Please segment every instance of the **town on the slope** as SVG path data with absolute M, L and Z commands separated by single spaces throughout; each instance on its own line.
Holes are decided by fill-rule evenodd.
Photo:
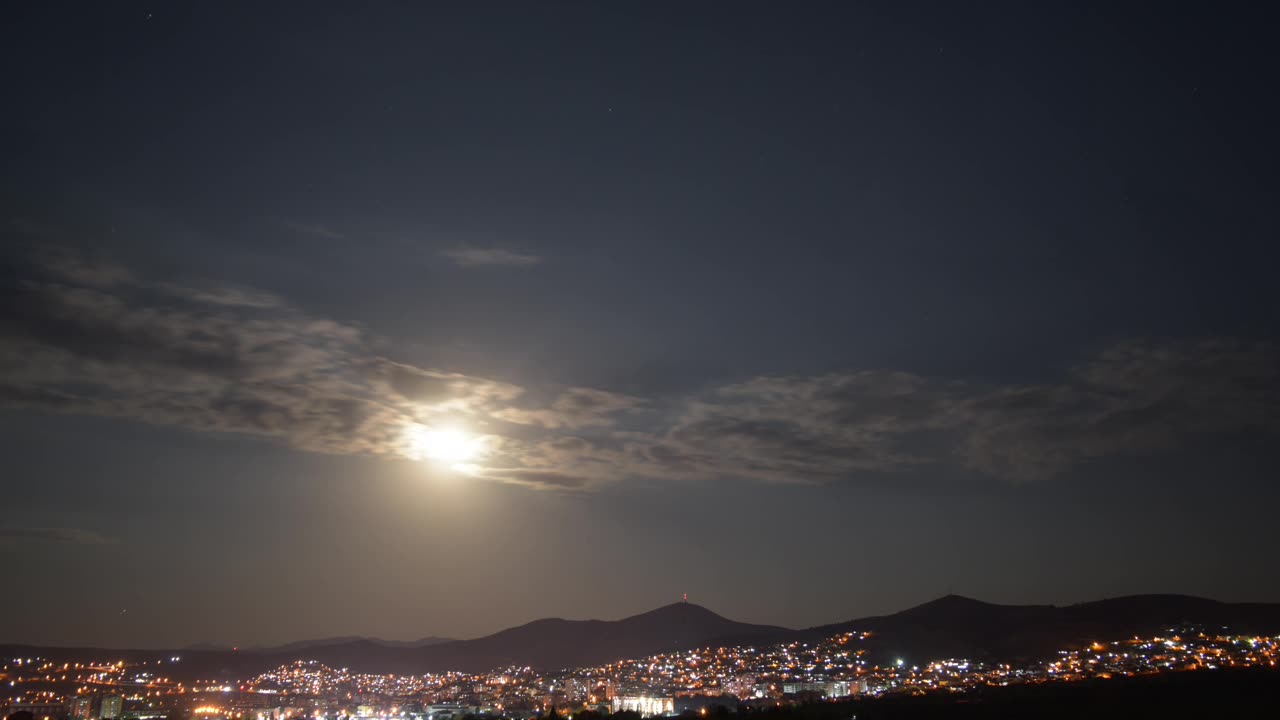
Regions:
M 474 716 L 522 718 L 585 712 L 641 717 L 706 714 L 717 710 L 829 701 L 858 696 L 969 692 L 979 688 L 1255 666 L 1275 667 L 1280 655 L 1280 636 L 1245 636 L 1193 627 L 1170 628 L 1161 636 L 1104 640 L 1025 663 L 994 663 L 962 658 L 938 658 L 920 665 L 903 660 L 871 665 L 860 646 L 871 633 L 846 632 L 816 642 L 693 649 L 547 673 L 524 667 L 499 668 L 486 673 L 367 674 L 303 659 L 231 684 L 225 681 L 181 682 L 171 679 L 183 657 L 132 663 L 86 658 L 80 662 L 57 662 L 37 657 L 6 657 L 0 669 L 0 700 L 6 717 L 28 720 L 281 720 L 444 720 Z

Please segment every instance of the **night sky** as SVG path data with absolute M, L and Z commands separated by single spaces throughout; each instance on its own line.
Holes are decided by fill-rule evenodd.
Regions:
M 682 594 L 733 619 L 800 627 L 892 611 L 951 592 L 996 602 L 1068 603 L 1130 593 L 1182 592 L 1229 600 L 1280 601 L 1276 527 L 1280 457 L 1280 240 L 1275 38 L 1264 4 L 1124 7 L 1122 3 L 251 3 L 30 2 L 7 5 L 0 35 L 4 153 L 0 174 L 0 548 L 0 641 L 154 647 L 209 642 L 246 646 L 336 635 L 473 637 L 544 616 L 614 619 L 678 600 Z

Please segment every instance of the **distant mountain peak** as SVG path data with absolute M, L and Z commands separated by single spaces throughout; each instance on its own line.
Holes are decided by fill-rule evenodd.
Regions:
M 964 596 L 955 594 L 949 594 L 900 611 L 895 616 L 909 616 L 943 614 L 951 615 L 956 613 L 979 612 L 995 608 L 1000 606 Z
M 940 601 L 958 601 L 988 604 L 992 604 L 986 602 L 958 594 L 953 593 L 949 593 L 937 599 Z
M 724 617 L 706 607 L 693 603 L 683 601 L 662 606 L 641 614 L 636 617 L 663 614 L 676 615 L 680 614 L 687 615 L 692 615 L 713 616 L 718 618 Z
M 953 593 L 949 593 L 925 604 L 970 604 L 989 605 L 993 604 L 973 598 Z

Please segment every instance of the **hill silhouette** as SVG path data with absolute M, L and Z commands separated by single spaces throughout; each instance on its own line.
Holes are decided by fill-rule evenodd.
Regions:
M 871 635 L 859 643 L 873 663 L 885 664 L 900 658 L 913 665 L 939 659 L 1012 660 L 1041 657 L 1058 650 L 1104 640 L 1161 632 L 1171 627 L 1193 624 L 1212 629 L 1227 627 L 1233 631 L 1280 634 L 1280 604 L 1228 603 L 1184 595 L 1136 595 L 1066 606 L 993 604 L 953 594 L 890 615 L 874 616 L 800 630 L 735 622 L 696 604 L 678 603 L 615 621 L 542 619 L 472 640 L 391 642 L 364 638 L 334 638 L 252 650 L 125 650 L 0 646 L 0 653 L 43 656 L 55 660 L 156 660 L 180 653 L 183 660 L 165 671 L 172 677 L 240 679 L 298 659 L 316 660 L 332 666 L 373 673 L 417 673 L 450 670 L 480 672 L 506 666 L 529 666 L 542 670 L 586 666 L 687 648 L 814 640 L 845 632 L 867 632 Z
M 473 640 L 454 640 L 428 644 L 390 642 L 365 638 L 334 638 L 262 649 L 189 649 L 181 651 L 115 650 L 84 648 L 38 648 L 30 646 L 0 646 L 0 652 L 36 654 L 53 659 L 74 658 L 152 660 L 179 654 L 183 659 L 166 672 L 175 678 L 242 678 L 299 659 L 316 660 L 331 666 L 376 673 L 416 673 L 450 670 L 478 672 L 511 665 L 550 669 L 600 664 L 627 657 L 638 657 L 665 651 L 720 643 L 719 637 L 756 638 L 794 632 L 782 627 L 735 622 L 694 603 L 677 603 L 615 621 L 591 620 L 541 619 Z
M 1192 596 L 1168 594 L 1127 596 L 1066 606 L 1040 605 L 999 605 L 952 594 L 887 616 L 868 617 L 800 631 L 801 638 L 814 639 L 851 631 L 873 633 L 863 643 L 872 662 L 887 663 L 899 658 L 916 663 L 948 657 L 999 660 L 1011 660 L 1038 657 L 1065 648 L 1082 646 L 1094 641 L 1158 633 L 1177 626 L 1196 625 L 1212 628 L 1228 627 L 1237 632 L 1280 632 L 1280 604 L 1246 603 L 1226 603 Z
M 536 621 L 473 640 L 460 641 L 424 648 L 420 654 L 423 661 L 434 669 L 482 670 L 505 665 L 528 665 L 539 668 L 562 668 L 606 663 L 621 658 L 642 656 L 665 650 L 693 647 L 731 636 L 759 637 L 788 631 L 781 627 L 740 623 L 723 617 L 697 604 L 677 603 L 617 621 L 546 619 Z

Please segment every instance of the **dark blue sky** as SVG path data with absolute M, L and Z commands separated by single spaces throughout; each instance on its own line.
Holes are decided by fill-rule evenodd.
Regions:
M 131 3 L 43 3 L 10 10 L 2 37 L 6 153 L 0 184 L 0 431 L 6 467 L 0 558 L 23 582 L 66 592 L 0 600 L 0 640 L 145 645 L 272 642 L 339 634 L 472 636 L 544 615 L 619 618 L 682 594 L 737 619 L 800 626 L 895 610 L 952 590 L 992 601 L 1061 603 L 1132 592 L 1192 592 L 1227 599 L 1280 600 L 1280 583 L 1256 562 L 1277 546 L 1261 508 L 1274 507 L 1280 406 L 1280 292 L 1276 291 L 1277 71 L 1263 10 L 1247 5 L 1191 10 L 1074 3 L 592 4 L 223 4 L 195 7 Z M 461 467 L 420 459 L 422 432 L 458 430 L 479 452 Z

